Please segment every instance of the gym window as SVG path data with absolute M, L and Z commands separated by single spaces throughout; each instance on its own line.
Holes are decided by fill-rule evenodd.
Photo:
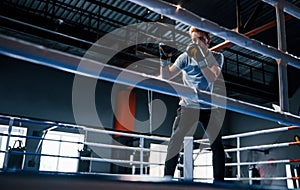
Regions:
M 71 143 L 74 142 L 84 142 L 84 134 L 77 134 L 64 132 L 50 131 L 46 134 L 45 139 L 52 139 L 57 141 L 44 140 L 42 145 L 41 154 L 54 155 L 60 155 L 58 156 L 41 156 L 39 170 L 44 171 L 68 172 L 77 172 L 78 163 L 78 159 L 61 157 L 59 156 L 74 157 L 78 157 L 80 152 L 77 152 L 83 148 L 83 144 L 79 143 Z M 59 142 L 61 141 L 70 141 L 68 142 Z

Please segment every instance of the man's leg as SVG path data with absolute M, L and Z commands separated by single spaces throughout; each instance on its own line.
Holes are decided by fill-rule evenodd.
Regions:
M 181 151 L 184 138 L 188 133 L 193 133 L 195 130 L 196 126 L 195 124 L 197 123 L 199 116 L 199 111 L 194 110 L 190 109 L 183 108 L 179 109 L 178 108 L 177 116 L 173 124 L 173 132 L 171 136 L 167 151 L 167 155 L 165 163 L 165 175 L 173 176 L 178 160 L 180 150 Z
M 212 161 L 213 159 L 213 171 L 214 181 L 224 181 L 225 169 L 225 155 L 224 148 L 222 140 L 221 131 L 222 124 L 218 121 L 218 115 L 215 114 L 218 112 L 213 112 L 214 114 L 211 114 L 210 111 L 206 110 L 205 111 L 201 110 L 200 117 L 200 121 L 202 122 L 203 126 L 205 129 L 210 142 L 213 156 Z
M 211 146 L 213 154 L 213 165 L 214 181 L 224 181 L 225 169 L 225 156 L 224 147 L 222 142 L 221 135 L 219 135 L 215 140 Z

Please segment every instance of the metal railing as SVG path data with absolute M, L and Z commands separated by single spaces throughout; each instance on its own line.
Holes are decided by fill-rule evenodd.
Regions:
M 236 148 L 226 148 L 225 151 L 227 153 L 236 153 L 236 162 L 226 163 L 226 167 L 236 167 L 236 177 L 227 177 L 226 180 L 231 181 L 242 181 L 249 180 L 250 183 L 253 180 L 286 180 L 290 179 L 295 180 L 300 179 L 300 177 L 289 177 L 283 176 L 271 177 L 265 178 L 267 177 L 242 177 L 241 172 L 241 166 L 247 166 L 249 167 L 255 165 L 278 164 L 285 164 L 298 163 L 300 162 L 300 158 L 295 159 L 263 160 L 257 160 L 250 162 L 241 161 L 241 152 L 246 151 L 258 151 L 273 148 L 281 148 L 300 145 L 300 142 L 293 141 L 291 142 L 286 142 L 266 144 L 257 145 L 249 146 L 242 146 L 241 143 L 242 139 L 246 137 L 253 137 L 258 135 L 262 135 L 281 132 L 291 130 L 299 130 L 300 128 L 299 126 L 290 126 L 286 127 L 273 128 L 267 129 L 254 131 L 231 135 L 223 136 L 223 141 L 231 140 L 235 140 Z M 194 142 L 201 143 L 207 143 L 209 139 L 203 139 L 199 140 L 195 140 Z M 210 165 L 195 165 L 194 168 L 201 167 L 206 167 Z
M 124 132 L 108 130 L 77 125 L 47 121 L 41 121 L 23 118 L 7 116 L 0 116 L 0 122 L 5 124 L 6 123 L 8 127 L 8 133 L 0 133 L 0 137 L 7 137 L 6 148 L 5 150 L 0 150 L 0 154 L 5 154 L 2 171 L 10 171 L 7 166 L 9 154 L 28 156 L 65 158 L 74 159 L 80 161 L 88 161 L 93 162 L 119 164 L 128 167 L 132 170 L 132 174 L 145 175 L 149 175 L 149 166 L 164 166 L 164 158 L 158 162 L 149 161 L 150 154 L 156 152 L 154 153 L 166 154 L 166 150 L 155 150 L 145 146 L 145 139 L 155 144 L 159 142 L 168 142 L 170 138 L 152 135 L 136 134 Z M 250 162 L 243 160 L 241 153 L 242 151 L 262 150 L 272 148 L 280 148 L 300 145 L 300 142 L 286 142 L 248 146 L 241 146 L 242 139 L 246 137 L 251 137 L 255 136 L 281 132 L 291 130 L 299 130 L 300 126 L 291 126 L 287 127 L 280 127 L 237 134 L 224 136 L 222 140 L 228 141 L 232 144 L 236 144 L 236 148 L 225 148 L 226 153 L 232 153 L 236 154 L 236 162 L 226 163 L 226 167 L 236 167 L 236 177 L 226 177 L 225 181 L 249 181 L 250 184 L 254 180 L 258 181 L 267 180 L 298 180 L 300 177 L 294 176 L 290 177 L 286 176 L 260 177 L 246 177 L 241 175 L 241 167 L 254 165 L 277 164 L 291 164 L 300 162 L 300 158 L 296 159 L 261 160 L 257 160 Z M 57 154 L 44 154 L 40 152 L 25 151 L 23 152 L 10 150 L 8 145 L 11 137 L 16 137 L 26 139 L 32 139 L 40 141 L 50 141 L 62 143 L 70 143 L 84 145 L 88 146 L 90 148 L 96 147 L 97 148 L 115 150 L 125 150 L 133 152 L 127 159 L 121 159 L 110 157 L 88 156 L 69 156 Z M 111 136 L 117 135 L 120 136 L 133 138 L 138 140 L 137 146 L 130 146 L 119 144 L 112 144 L 111 141 L 99 143 L 85 140 L 84 142 L 66 140 L 62 140 L 26 135 L 11 135 L 12 127 L 18 123 L 22 123 L 22 125 L 29 127 L 31 124 L 43 126 L 56 126 L 55 130 L 64 130 L 68 129 L 72 130 L 76 130 L 80 133 L 86 135 L 88 131 L 93 134 L 103 134 Z M 193 140 L 192 138 L 186 138 L 184 148 L 184 161 L 182 166 L 179 163 L 179 167 L 183 167 L 184 175 L 179 177 L 185 180 L 213 180 L 209 177 L 205 178 L 194 177 L 194 171 L 201 167 L 210 167 L 211 163 L 193 164 L 195 156 L 195 154 L 206 154 L 210 152 L 210 150 L 202 152 L 193 151 L 193 144 L 196 143 L 208 144 L 208 139 Z M 103 172 L 93 172 L 91 171 L 83 172 L 78 171 L 78 173 L 100 174 Z M 19 169 L 23 170 L 31 170 L 27 166 Z M 139 173 L 136 173 L 136 168 L 139 168 Z M 236 143 L 231 143 L 233 139 Z M 137 154 L 139 158 L 135 158 Z M 110 174 L 109 172 L 105 174 Z

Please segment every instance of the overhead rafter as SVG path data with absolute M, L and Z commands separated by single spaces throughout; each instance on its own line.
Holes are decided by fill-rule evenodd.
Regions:
M 273 21 L 272 21 L 262 26 L 252 30 L 244 34 L 245 36 L 250 37 L 254 36 L 260 33 L 276 26 L 276 20 L 275 20 Z M 215 51 L 219 51 L 227 47 L 228 47 L 234 43 L 231 42 L 226 40 L 225 42 L 224 40 L 224 42 L 217 45 L 211 48 L 210 49 L 210 50 Z M 293 17 L 289 15 L 286 15 L 285 18 L 286 21 L 290 20 Z
M 264 44 L 256 40 L 250 39 L 243 35 L 239 33 L 230 30 L 224 27 L 222 27 L 215 23 L 211 21 L 201 17 L 187 10 L 166 2 L 157 0 L 128 0 L 142 6 L 147 7 L 155 12 L 169 17 L 177 20 L 191 26 L 194 26 L 202 30 L 209 32 L 226 40 L 229 40 L 238 45 L 247 49 L 267 56 L 274 59 L 282 59 L 286 60 L 288 65 L 290 65 L 299 69 L 300 67 L 300 58 L 290 54 L 281 51 L 273 47 Z

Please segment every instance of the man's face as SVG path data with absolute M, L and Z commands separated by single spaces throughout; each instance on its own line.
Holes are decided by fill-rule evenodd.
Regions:
M 195 43 L 200 45 L 200 43 L 204 43 L 204 45 L 208 46 L 209 42 L 209 40 L 206 35 L 202 32 L 199 32 L 195 31 L 197 32 L 192 32 L 191 37 L 191 38 L 194 44 Z

